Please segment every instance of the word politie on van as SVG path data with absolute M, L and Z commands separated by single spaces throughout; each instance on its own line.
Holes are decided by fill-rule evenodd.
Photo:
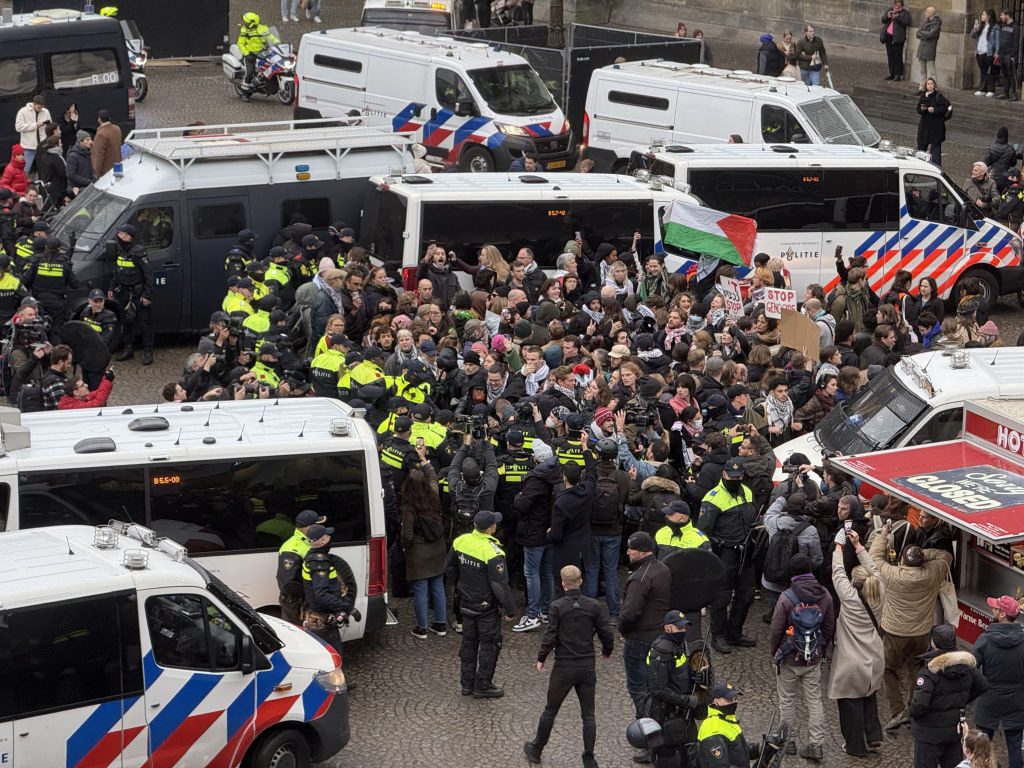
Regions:
M 966 513 L 973 513 L 1015 506 L 1024 504 L 1024 477 L 989 465 L 979 465 L 898 478 L 894 478 L 893 482 L 924 496 Z

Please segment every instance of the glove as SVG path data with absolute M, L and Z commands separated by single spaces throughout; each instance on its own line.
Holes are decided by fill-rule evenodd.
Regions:
M 846 544 L 846 532 L 845 527 L 841 527 L 837 532 L 834 538 L 834 544 Z
M 696 710 L 700 705 L 699 698 L 695 695 L 690 695 L 686 697 L 686 705 L 688 709 L 692 710 Z
M 115 378 L 115 374 L 112 368 L 105 371 L 104 376 L 107 380 L 113 382 Z

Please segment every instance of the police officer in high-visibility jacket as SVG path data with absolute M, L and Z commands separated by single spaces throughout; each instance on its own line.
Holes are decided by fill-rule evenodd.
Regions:
M 296 515 L 294 532 L 280 547 L 278 555 L 277 581 L 279 588 L 279 600 L 282 618 L 301 627 L 302 621 L 302 612 L 305 605 L 305 595 L 302 574 L 304 560 L 311 547 L 307 535 L 311 526 L 326 523 L 326 518 L 311 510 L 302 510 Z
M 685 502 L 678 500 L 667 503 L 664 509 L 665 525 L 656 531 L 654 538 L 656 546 L 656 555 L 660 561 L 664 559 L 674 552 L 683 549 L 700 549 L 708 551 L 712 549 L 710 539 L 690 522 L 690 506 Z M 690 631 L 696 637 L 702 637 L 702 624 L 700 609 L 685 614 L 685 618 L 692 624 Z
M 28 292 L 17 275 L 13 273 L 11 258 L 5 254 L 0 253 L 0 324 L 8 323 L 20 307 L 22 299 L 28 296 Z
M 345 364 L 345 357 L 348 346 L 351 343 L 343 333 L 338 333 L 327 337 L 327 350 L 313 358 L 310 364 L 310 381 L 315 395 L 335 399 L 339 399 L 339 387 L 341 379 L 347 371 Z
M 692 670 L 686 654 L 686 634 L 691 623 L 679 610 L 671 610 L 665 614 L 662 633 L 652 642 L 646 661 L 648 698 L 646 715 L 662 725 L 663 744 L 652 751 L 655 768 L 675 768 L 686 763 L 685 744 L 696 741 L 697 733 L 695 725 L 700 704 L 693 692 Z
M 756 756 L 748 746 L 736 717 L 737 700 L 738 690 L 729 683 L 718 682 L 712 687 L 710 692 L 713 702 L 707 706 L 708 713 L 701 725 L 698 735 L 698 768 L 748 768 L 751 759 Z
M 259 15 L 253 12 L 248 12 L 243 15 L 237 45 L 243 55 L 245 70 L 242 86 L 242 101 L 250 101 L 250 94 L 252 90 L 252 82 L 255 72 L 256 59 L 259 53 L 278 41 L 266 25 L 261 24 Z
M 331 645 L 341 654 L 342 644 L 338 627 L 347 623 L 354 607 L 357 594 L 357 586 L 352 570 L 343 558 L 329 553 L 331 536 L 335 528 L 314 523 L 306 532 L 310 548 L 303 561 L 302 576 L 305 598 L 307 606 L 303 613 L 303 626 Z
M 521 577 L 523 570 L 524 555 L 522 546 L 516 540 L 515 534 L 519 519 L 519 511 L 515 504 L 515 497 L 520 492 L 527 473 L 537 465 L 532 450 L 525 447 L 525 435 L 514 428 L 505 433 L 505 442 L 507 451 L 497 458 L 498 485 L 495 494 L 494 508 L 503 515 L 503 519 L 499 538 L 505 543 L 506 555 L 511 573 Z
M 106 307 L 104 292 L 99 289 L 92 289 L 88 295 L 88 301 L 80 316 L 80 320 L 97 332 L 104 345 L 109 349 L 118 323 L 118 319 L 114 312 Z M 82 378 L 92 391 L 98 387 L 104 374 L 105 365 L 98 369 L 86 368 L 83 363 Z
M 18 275 L 22 277 L 35 256 L 42 254 L 49 231 L 49 226 L 41 219 L 33 224 L 31 233 L 22 235 L 15 244 L 15 268 Z
M 122 334 L 123 350 L 116 358 L 119 362 L 133 358 L 133 346 L 137 332 L 142 336 L 142 347 L 141 359 L 144 366 L 153 363 L 154 329 L 151 308 L 154 286 L 153 271 L 144 248 L 133 241 L 136 233 L 134 226 L 126 224 L 118 228 L 116 243 L 116 259 L 114 273 L 108 292 L 108 298 L 118 300 L 123 308 L 122 319 L 123 330 Z
M 474 516 L 474 530 L 455 539 L 446 564 L 446 574 L 454 586 L 461 605 L 463 629 L 460 651 L 461 669 L 461 693 L 479 698 L 500 698 L 504 692 L 502 687 L 494 685 L 493 678 L 502 643 L 501 620 L 512 621 L 515 613 L 515 598 L 509 585 L 507 567 L 501 544 L 494 536 L 497 526 L 501 521 L 501 514 L 483 509 Z

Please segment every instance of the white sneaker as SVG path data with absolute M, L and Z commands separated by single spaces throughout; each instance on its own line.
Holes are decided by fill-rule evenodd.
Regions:
M 541 621 L 537 618 L 531 618 L 527 616 L 523 616 L 518 623 L 513 626 L 513 632 L 524 632 L 531 631 L 541 626 Z
M 310 16 L 311 13 L 308 7 L 305 10 L 305 18 L 309 20 Z
M 313 22 L 317 24 L 320 24 L 322 20 L 321 19 L 319 16 L 314 16 L 313 18 Z
M 991 98 L 995 96 L 995 93 L 990 91 L 985 94 L 986 97 Z
M 287 16 L 282 16 L 282 23 L 287 23 L 289 20 Z
M 984 96 L 985 94 L 985 92 L 978 90 L 979 91 L 975 91 L 974 95 L 977 96 Z
M 540 621 L 544 624 L 548 624 L 549 622 L 549 618 L 547 613 L 546 613 L 541 612 L 539 616 Z
M 298 16 L 292 14 L 290 18 L 292 22 L 299 22 L 299 20 Z

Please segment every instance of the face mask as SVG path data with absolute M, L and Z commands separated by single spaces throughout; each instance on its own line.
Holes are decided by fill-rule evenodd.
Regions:
M 723 484 L 727 491 L 734 495 L 740 491 L 742 484 L 742 479 L 724 479 Z
M 699 429 L 702 427 L 703 421 L 702 419 L 695 419 L 693 423 L 696 428 Z
M 725 705 L 717 706 L 716 704 L 716 708 L 720 710 L 723 714 L 728 715 L 735 715 L 737 708 L 738 702 L 734 702 Z

